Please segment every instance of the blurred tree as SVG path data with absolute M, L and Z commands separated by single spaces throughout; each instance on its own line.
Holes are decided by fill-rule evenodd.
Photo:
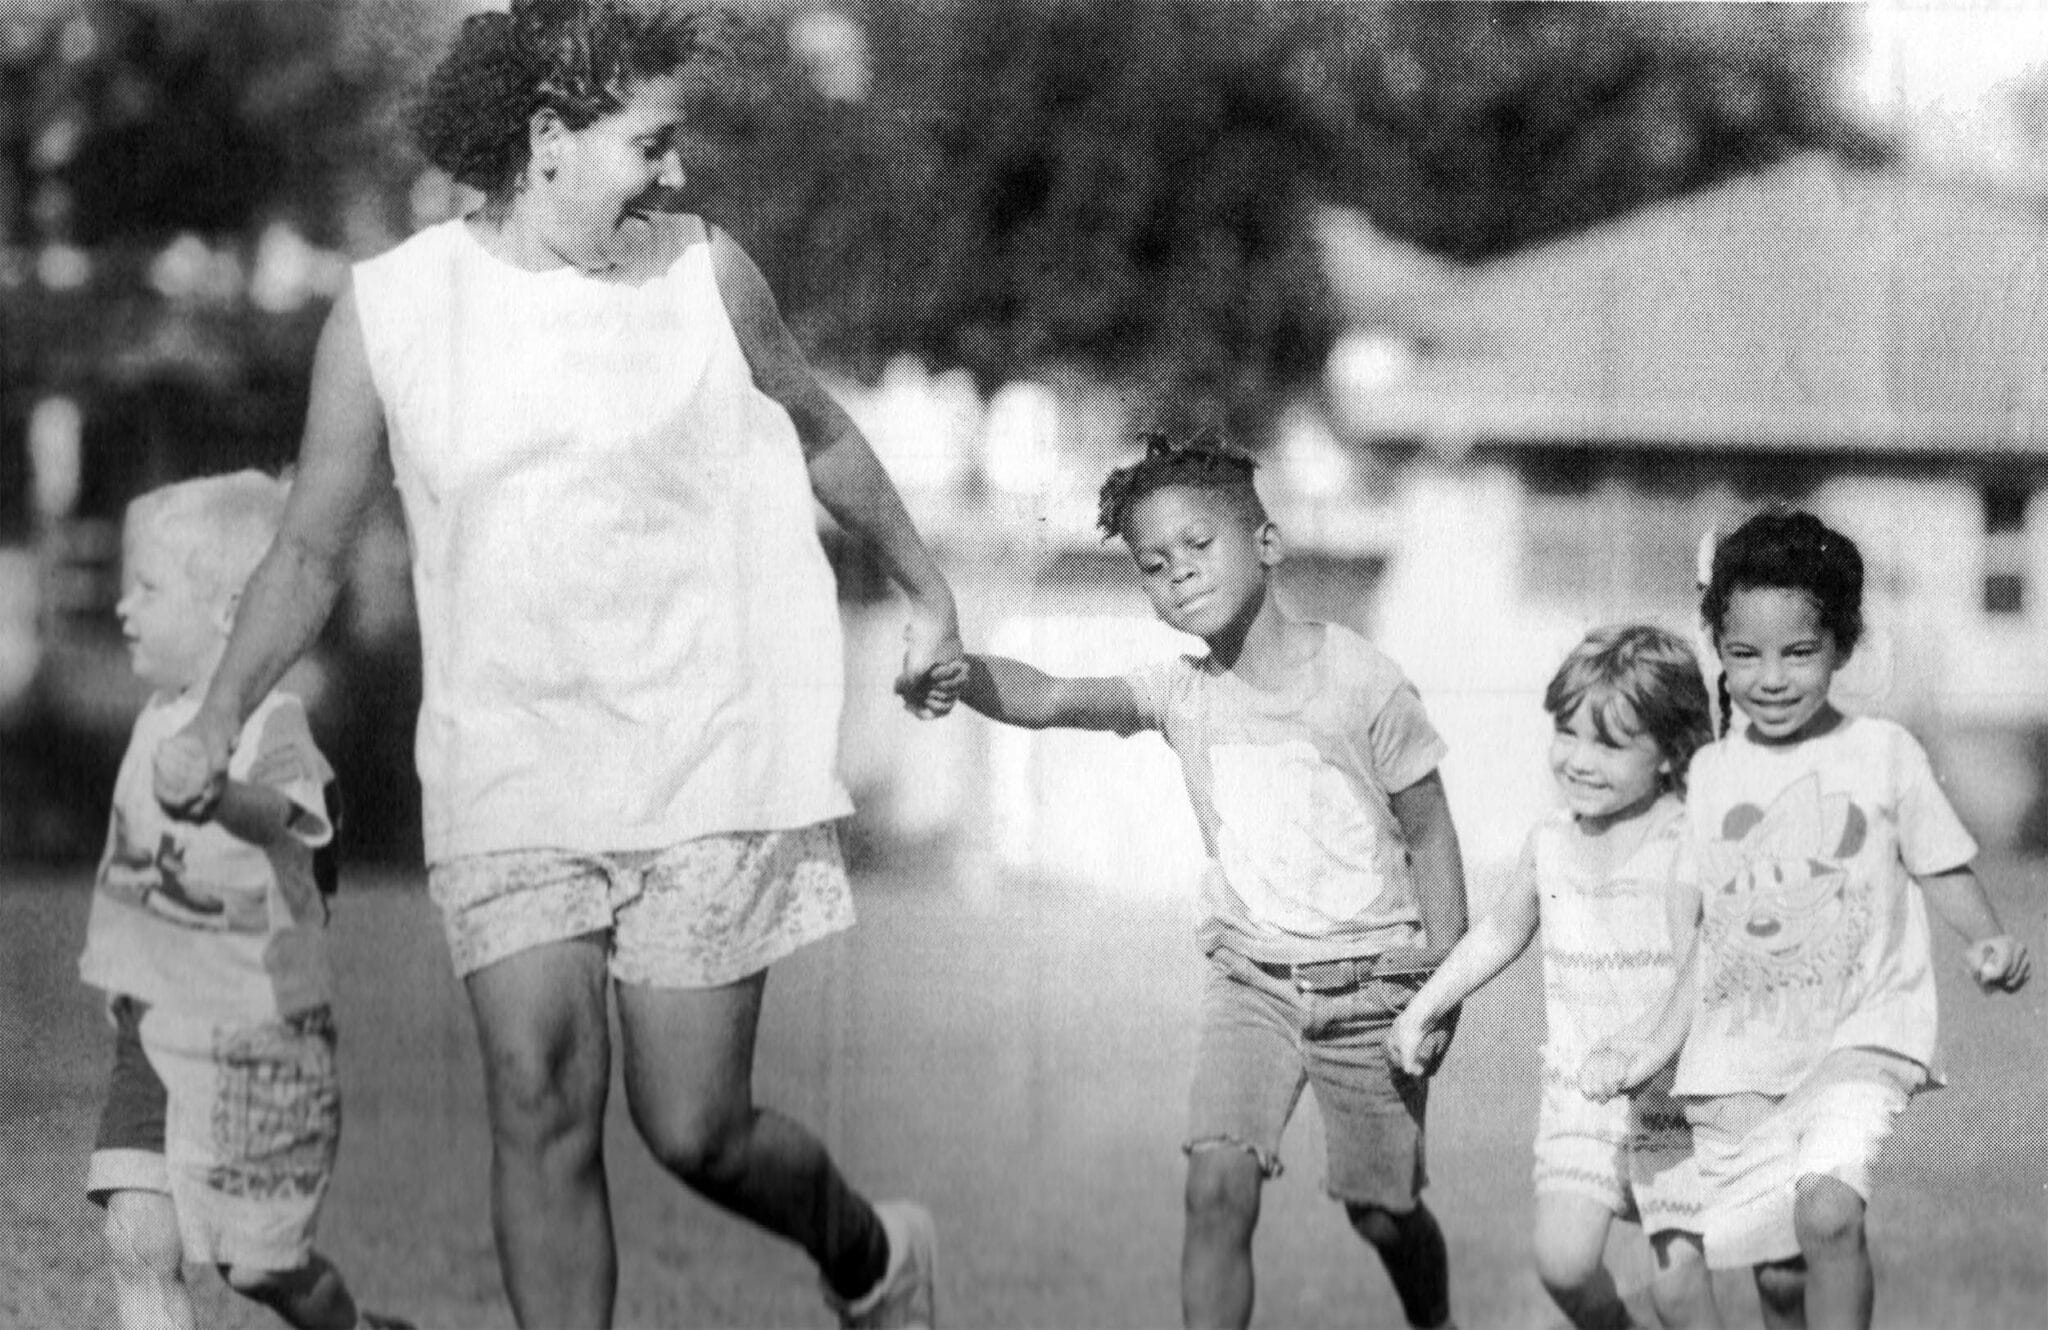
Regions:
M 1373 3 L 1304 7 L 1296 84 L 1344 129 L 1347 169 L 1331 185 L 1396 235 L 1461 260 L 1491 257 L 1815 148 L 1872 165 L 1887 158 L 1892 148 L 1858 124 L 1842 95 L 1842 76 L 1853 38 L 1853 7 L 1824 4 L 1531 4 L 1433 5 Z

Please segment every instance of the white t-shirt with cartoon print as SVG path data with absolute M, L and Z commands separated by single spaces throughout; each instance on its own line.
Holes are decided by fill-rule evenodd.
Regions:
M 332 986 L 325 934 L 327 908 L 318 877 L 316 854 L 334 835 L 325 793 L 334 773 L 313 740 L 301 700 L 285 692 L 268 695 L 245 723 L 229 762 L 229 777 L 279 790 L 294 807 L 291 838 L 269 850 L 236 837 L 216 823 L 172 820 L 153 796 L 152 763 L 157 747 L 191 721 L 200 704 L 197 692 L 173 701 L 152 700 L 138 717 L 116 780 L 108 839 L 97 876 L 80 969 L 82 980 L 111 994 L 132 996 L 166 1012 L 224 1023 L 267 1023 L 329 1004 Z
M 1339 625 L 1320 625 L 1323 646 L 1277 694 L 1254 690 L 1206 657 L 1179 657 L 1127 676 L 1145 729 L 1158 729 L 1177 755 L 1211 861 L 1203 889 L 1199 938 L 1205 953 L 1225 944 L 1255 960 L 1285 964 L 1364 956 L 1421 943 L 1421 921 L 1405 840 L 1389 798 L 1435 770 L 1446 750 L 1415 690 L 1395 664 L 1359 635 Z
M 1744 726 L 1696 755 L 1690 768 L 1688 802 L 1703 909 L 1698 999 L 1673 1092 L 1683 1095 L 1788 1094 L 1831 1050 L 1859 1047 L 1886 1050 L 1934 1069 L 1938 1012 L 1924 896 L 1913 879 L 1966 866 L 1978 849 L 1944 797 L 1921 745 L 1890 720 L 1851 716 L 1828 734 L 1786 747 L 1754 743 Z

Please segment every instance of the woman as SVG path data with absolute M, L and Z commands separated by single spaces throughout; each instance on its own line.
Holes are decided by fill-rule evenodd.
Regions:
M 157 752 L 157 797 L 177 816 L 208 816 L 243 716 L 313 640 L 331 610 L 364 508 L 395 480 L 408 518 L 425 664 L 418 744 L 430 884 L 480 1031 L 493 1136 L 493 1217 L 507 1293 L 522 1326 L 608 1326 L 617 1272 L 601 1150 L 609 1061 L 607 975 L 616 998 L 631 1116 L 658 1160 L 705 1197 L 805 1247 L 847 1325 L 928 1325 L 933 1317 L 930 1217 L 910 1204 L 871 1205 L 848 1186 L 810 1133 L 751 1101 L 752 1054 L 768 965 L 853 920 L 832 823 L 851 809 L 833 769 L 842 671 L 834 585 L 815 532 L 812 497 L 873 550 L 910 601 L 902 694 L 921 715 L 950 709 L 963 673 L 953 598 L 864 438 L 815 380 L 755 266 L 730 238 L 696 218 L 657 209 L 684 181 L 675 143 L 698 44 L 687 20 L 620 0 L 515 0 L 512 11 L 469 18 L 426 88 L 418 134 L 430 158 L 487 202 L 356 267 L 320 338 L 297 479 L 283 530 L 248 588 L 225 659 L 197 718 Z

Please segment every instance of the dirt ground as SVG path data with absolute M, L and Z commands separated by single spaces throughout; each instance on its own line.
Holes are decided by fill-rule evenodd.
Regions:
M 1184 904 L 1102 899 L 1019 882 L 969 900 L 930 874 L 864 876 L 860 928 L 777 969 L 761 1043 L 759 1097 L 818 1129 L 856 1184 L 877 1196 L 918 1195 L 940 1216 L 943 1319 L 952 1327 L 1137 1328 L 1176 1325 L 1182 1123 L 1198 969 Z M 346 1140 L 321 1239 L 367 1304 L 402 1311 L 433 1330 L 510 1325 L 490 1241 L 479 1071 L 467 1011 L 416 878 L 355 882 L 338 903 Z M 1870 1229 L 1879 1273 L 1877 1325 L 1895 1330 L 2036 1330 L 2048 1301 L 2048 974 L 2017 999 L 1985 1000 L 1963 978 L 1953 938 L 1937 940 L 1949 1087 L 1912 1105 L 1882 1172 Z M 85 873 L 0 872 L 0 1326 L 36 1330 L 110 1325 L 110 1291 L 96 1212 L 79 1194 L 110 1037 L 94 996 L 74 979 L 89 890 Z M 1556 1324 L 1528 1263 L 1528 1179 L 1541 999 L 1529 957 L 1472 1004 L 1431 1103 L 1431 1203 L 1450 1241 L 1457 1318 L 1469 1330 Z M 801 1255 L 695 1201 L 653 1166 L 615 1103 L 609 1158 L 622 1252 L 621 1327 L 822 1327 L 832 1324 Z M 1382 1272 L 1319 1191 L 1321 1131 L 1307 1102 L 1284 1151 L 1290 1169 L 1269 1190 L 1258 1238 L 1259 1325 L 1307 1329 L 1403 1324 Z M 2048 864 L 1987 872 L 2008 924 L 2042 950 Z M 277 1324 L 237 1303 L 210 1272 L 194 1271 L 203 1325 L 233 1329 Z M 1646 1267 L 1638 1232 L 1621 1228 L 1611 1248 L 1625 1286 L 1639 1287 Z M 1740 1279 L 1721 1284 L 1731 1325 L 1754 1324 L 1754 1301 Z

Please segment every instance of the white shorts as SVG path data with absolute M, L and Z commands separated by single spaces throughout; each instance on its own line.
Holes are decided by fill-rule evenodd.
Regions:
M 516 850 L 463 857 L 430 867 L 428 892 L 440 909 L 457 974 L 463 976 L 524 950 L 597 932 L 606 935 L 612 976 L 620 982 L 663 988 L 709 988 L 735 982 L 855 922 L 851 891 L 833 824 L 825 823 L 792 830 L 719 834 L 694 839 L 663 850 L 602 854 L 553 849 Z
M 1868 1202 L 1872 1193 L 1872 1177 L 1884 1145 L 1911 1096 L 1927 1082 L 1927 1072 L 1918 1062 L 1880 1050 L 1857 1048 L 1832 1052 L 1788 1095 L 1739 1094 L 1688 1099 L 1686 1104 L 1705 1201 L 1702 1232 L 1708 1264 L 1714 1268 L 1737 1268 L 1790 1259 L 1800 1254 L 1794 1222 L 1797 1183 L 1806 1176 L 1834 1177 Z
M 1670 1231 L 1699 1232 L 1703 1197 L 1693 1157 L 1692 1136 L 1682 1108 L 1665 1092 L 1670 1082 L 1669 1069 L 1642 1091 L 1600 1103 L 1579 1092 L 1575 1078 L 1545 1066 L 1536 1140 L 1533 1186 L 1537 1194 L 1563 1192 L 1589 1198 L 1623 1219 L 1637 1221 L 1648 1234 Z
M 297 1270 L 309 1259 L 318 1213 L 331 1180 L 339 1147 L 340 1105 L 333 1020 L 326 1007 L 271 1023 L 224 1025 L 169 1014 L 123 997 L 113 1004 L 117 1033 L 114 1071 L 87 1179 L 87 1195 L 103 1204 L 109 1193 L 126 1190 L 167 1193 L 175 1210 L 185 1259 L 264 1270 Z

